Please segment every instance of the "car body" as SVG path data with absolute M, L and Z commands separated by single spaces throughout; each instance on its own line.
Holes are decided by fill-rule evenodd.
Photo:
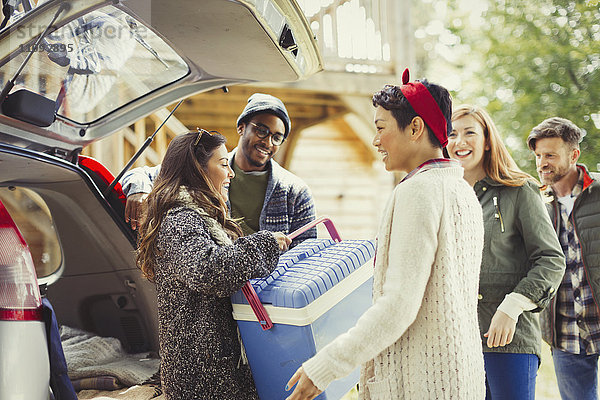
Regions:
M 135 235 L 123 220 L 123 197 L 119 186 L 104 194 L 113 177 L 98 161 L 79 155 L 83 147 L 108 136 L 159 109 L 198 92 L 241 83 L 261 81 L 298 81 L 320 71 L 322 62 L 312 33 L 295 0 L 180 0 L 176 2 L 72 0 L 67 2 L 50 0 L 14 17 L 0 33 L 0 84 L 3 88 L 30 56 L 0 110 L 0 212 L 0 248 L 0 300 L 10 294 L 6 287 L 27 287 L 33 299 L 38 286 L 52 304 L 60 324 L 119 339 L 128 352 L 158 351 L 156 297 L 154 286 L 143 278 L 135 263 Z M 39 301 L 26 305 L 18 299 L 12 303 L 0 303 L 0 399 L 48 399 L 48 359 L 45 328 L 41 319 L 21 320 L 5 316 L 40 311 Z M 48 35 L 36 45 L 39 35 L 50 25 Z M 4 227 L 13 239 L 2 240 Z

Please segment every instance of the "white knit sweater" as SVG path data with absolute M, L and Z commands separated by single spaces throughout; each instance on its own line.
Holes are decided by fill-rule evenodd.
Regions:
M 481 207 L 472 189 L 463 179 L 463 169 L 458 166 L 422 171 L 397 186 L 386 207 L 379 230 L 373 292 L 373 305 L 363 315 L 354 327 L 334 340 L 303 365 L 308 376 L 319 389 L 324 390 L 331 381 L 345 376 L 362 363 L 360 399 L 382 400 L 395 399 L 456 399 L 479 400 L 485 397 L 484 367 L 477 315 L 478 280 L 484 237 Z

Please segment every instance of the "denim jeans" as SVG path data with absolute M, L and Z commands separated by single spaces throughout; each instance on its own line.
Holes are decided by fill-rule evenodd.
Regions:
M 537 373 L 539 365 L 539 358 L 534 354 L 504 353 L 484 352 L 484 357 L 486 377 L 486 400 L 535 400 L 535 386 Z
M 552 355 L 560 393 L 563 400 L 598 400 L 598 354 L 589 355 L 568 353 L 556 348 L 552 348 Z

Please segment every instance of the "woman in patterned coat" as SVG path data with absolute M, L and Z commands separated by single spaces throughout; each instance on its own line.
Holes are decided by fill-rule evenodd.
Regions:
M 284 234 L 261 231 L 243 238 L 239 226 L 229 218 L 226 202 L 228 186 L 233 174 L 228 162 L 224 136 L 201 130 L 178 136 L 170 143 L 154 188 L 147 198 L 147 212 L 140 231 L 140 242 L 137 261 L 145 276 L 157 285 L 159 321 L 159 336 L 161 359 L 161 377 L 166 398 L 170 400 L 203 399 L 236 400 L 258 399 L 249 367 L 242 358 L 242 352 L 236 324 L 232 316 L 231 295 L 240 289 L 248 279 L 268 275 L 276 266 L 280 251 L 286 249 L 290 241 Z

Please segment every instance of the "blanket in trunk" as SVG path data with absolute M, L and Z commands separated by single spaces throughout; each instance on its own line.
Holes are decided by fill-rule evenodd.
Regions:
M 125 351 L 118 339 L 109 337 L 100 337 L 81 330 L 62 325 L 60 331 L 62 344 L 68 368 L 68 373 L 70 380 L 103 376 L 115 376 L 123 386 L 130 386 L 142 384 L 158 371 L 160 362 L 159 358 L 150 358 L 148 353 L 130 354 Z

